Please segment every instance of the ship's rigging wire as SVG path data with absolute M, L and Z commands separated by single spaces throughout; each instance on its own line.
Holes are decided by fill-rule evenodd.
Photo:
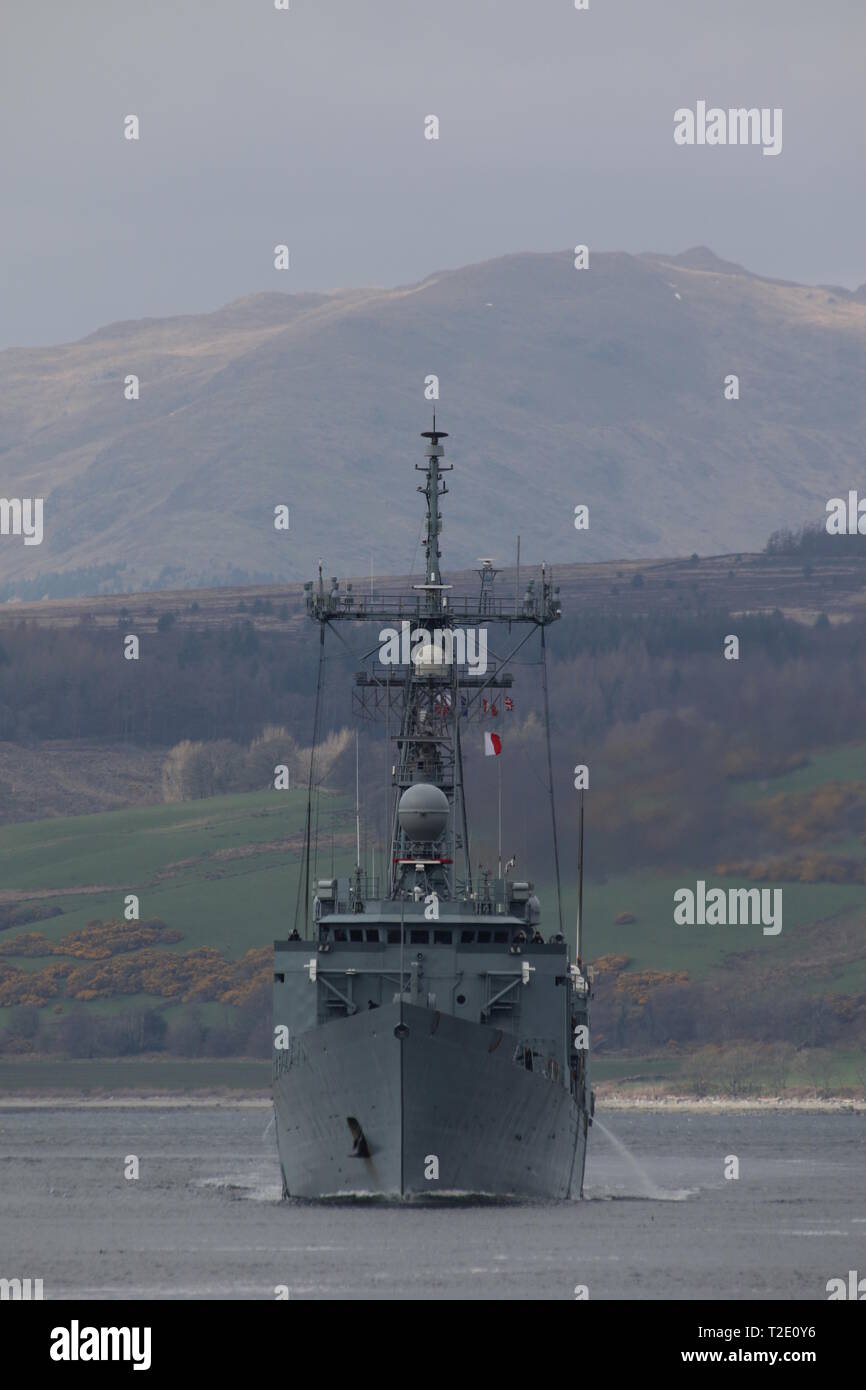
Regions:
M 459 788 L 463 837 L 464 876 L 466 890 L 471 896 L 472 890 L 472 882 L 471 861 L 465 791 L 462 748 L 462 738 L 460 728 L 459 712 L 455 724 L 456 769 L 459 781 Z
M 318 884 L 319 869 L 318 864 L 320 842 L 319 838 L 321 811 L 322 789 L 322 776 L 317 775 L 314 782 L 315 792 L 315 827 L 313 833 L 313 867 L 312 880 L 314 884 Z M 328 687 L 327 674 L 326 670 L 329 658 L 323 654 L 323 678 L 322 682 L 323 704 L 326 704 Z M 323 712 L 322 722 L 327 722 L 327 711 Z M 321 729 L 318 734 L 321 738 Z
M 310 757 L 305 825 L 305 864 L 303 877 L 304 891 L 304 938 L 308 938 L 311 830 L 312 797 L 315 757 L 318 742 L 324 660 L 324 623 L 320 623 L 320 635 L 314 715 L 313 734 Z M 294 922 L 294 931 L 298 929 L 302 877 L 299 873 Z
M 388 862 L 391 854 L 385 849 L 387 832 L 389 809 L 393 791 L 392 779 L 388 772 L 391 749 L 391 693 L 390 684 L 386 688 L 386 725 L 385 766 L 387 785 L 386 796 L 383 803 L 382 838 L 383 853 L 382 860 L 382 872 L 380 894 L 384 891 L 387 877 L 387 886 L 388 896 L 390 900 L 393 868 Z
M 477 704 L 481 697 L 483 692 L 500 673 L 504 667 L 525 644 L 534 633 L 531 628 L 526 636 L 516 645 L 505 659 L 494 666 L 493 670 L 483 685 L 478 688 L 474 695 L 468 698 L 465 710 L 463 712 L 463 717 L 467 716 L 471 710 L 473 705 Z M 542 645 L 544 630 L 542 625 Z
M 313 837 L 313 882 L 318 883 L 319 824 L 320 820 L 321 794 L 321 781 L 317 780 L 315 786 L 315 827 Z
M 379 649 L 379 643 L 367 653 L 360 655 L 337 628 L 328 624 L 329 629 L 339 640 L 350 654 L 356 667 L 359 663 L 363 666 Z M 334 876 L 333 820 L 336 813 L 332 810 L 331 876 Z M 318 818 L 319 794 L 320 788 L 317 783 L 316 850 L 317 855 L 318 843 Z M 365 856 L 366 854 L 366 837 L 367 833 L 366 816 L 367 807 L 365 798 Z M 356 741 L 357 739 L 357 719 L 356 721 Z
M 550 803 L 556 880 L 559 935 L 563 936 L 562 900 L 557 828 L 552 767 L 548 688 L 545 628 L 543 623 L 541 627 L 542 678 L 544 702 L 545 730 Z
M 365 662 L 379 650 L 380 644 L 377 642 L 376 646 L 363 656 L 359 656 L 355 650 L 339 630 L 337 627 L 333 627 L 329 624 L 329 628 L 333 633 L 344 645 L 355 663 L 359 662 Z

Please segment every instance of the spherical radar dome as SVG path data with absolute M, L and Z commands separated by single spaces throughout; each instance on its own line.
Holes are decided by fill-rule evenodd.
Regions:
M 444 644 L 424 643 L 415 650 L 412 657 L 416 670 L 421 675 L 440 674 L 451 665 L 452 657 L 450 648 Z
M 401 796 L 398 810 L 400 826 L 410 840 L 433 842 L 441 837 L 447 824 L 449 813 L 448 799 L 441 789 L 431 784 L 417 783 L 407 789 Z

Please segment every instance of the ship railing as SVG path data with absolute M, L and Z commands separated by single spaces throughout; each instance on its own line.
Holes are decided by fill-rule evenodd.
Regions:
M 511 912 L 522 917 L 521 909 L 525 907 L 526 898 L 513 896 L 512 879 L 492 879 L 474 889 L 470 901 L 476 915 L 499 915 Z M 527 933 L 531 935 L 531 928 L 527 924 Z
M 313 894 L 314 916 L 316 921 L 323 920 L 335 913 L 351 913 L 355 910 L 354 877 L 349 883 L 348 896 L 329 895 L 335 891 L 329 887 L 323 897 L 317 893 Z M 379 875 L 370 873 L 362 869 L 360 902 L 379 901 L 381 884 Z
M 459 895 L 465 908 L 476 916 L 495 916 L 513 915 L 523 919 L 526 903 L 525 889 L 515 896 L 511 879 L 493 879 L 473 889 L 472 893 Z M 348 915 L 354 912 L 356 901 L 351 891 L 348 896 L 340 895 L 320 899 L 319 907 L 314 912 L 316 922 L 327 924 L 329 918 L 337 914 Z M 360 900 L 363 904 L 383 902 L 384 880 L 377 875 L 362 874 L 362 888 Z M 527 938 L 531 939 L 535 926 L 527 921 L 524 928 Z M 359 912 L 357 928 L 364 929 L 363 913 Z M 412 925 L 419 925 L 413 919 Z
M 529 599 L 485 599 L 482 605 L 477 597 L 448 595 L 443 608 L 433 614 L 428 610 L 426 594 L 377 594 L 373 596 L 355 595 L 347 603 L 347 595 L 342 593 L 338 598 L 311 596 L 308 601 L 308 611 L 315 617 L 334 619 L 352 618 L 373 621 L 390 621 L 394 619 L 429 620 L 433 617 L 483 625 L 485 620 L 514 621 L 549 621 L 560 614 L 558 599 L 542 600 L 539 595 Z

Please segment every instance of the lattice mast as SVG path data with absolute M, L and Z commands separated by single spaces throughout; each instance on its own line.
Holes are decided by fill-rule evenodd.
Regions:
M 470 894 L 472 883 L 462 769 L 461 725 L 481 709 L 482 695 L 508 689 L 513 683 L 504 666 L 532 634 L 560 616 L 559 592 L 543 566 L 539 589 L 531 578 L 522 598 L 498 599 L 494 590 L 495 569 L 485 560 L 478 597 L 452 597 L 453 586 L 443 581 L 441 567 L 442 499 L 449 490 L 443 475 L 453 468 L 443 462 L 446 432 L 436 429 L 435 418 L 432 430 L 423 432 L 425 463 L 414 465 L 425 477 L 418 489 L 426 503 L 424 582 L 412 585 L 412 593 L 355 595 L 350 584 L 343 591 L 335 578 L 329 591 L 319 571 L 318 585 L 305 584 L 308 613 L 325 628 L 342 620 L 375 623 L 407 635 L 416 657 L 388 667 L 376 663 L 356 675 L 356 710 L 365 717 L 399 713 L 396 756 L 393 764 L 389 898 L 399 898 L 423 887 L 449 899 Z M 457 660 L 437 662 L 426 648 L 425 634 L 444 636 L 443 649 L 449 651 L 446 633 L 475 632 L 493 625 L 530 629 L 501 661 L 494 661 L 485 674 L 461 669 Z M 436 843 L 411 838 L 400 816 L 401 797 L 418 785 L 438 788 L 447 804 L 447 831 Z M 462 873 L 458 878 L 457 861 L 462 858 Z

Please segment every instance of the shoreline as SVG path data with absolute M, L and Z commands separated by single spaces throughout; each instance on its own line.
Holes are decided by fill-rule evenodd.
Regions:
M 714 1096 L 707 1097 L 642 1095 L 609 1092 L 596 1095 L 596 1112 L 637 1110 L 651 1112 L 678 1111 L 688 1113 L 736 1113 L 784 1111 L 789 1112 L 834 1113 L 866 1113 L 866 1101 L 846 1096 L 818 1097 L 773 1096 L 741 1098 Z
M 115 1092 L 99 1095 L 70 1091 L 53 1093 L 37 1092 L 0 1093 L 0 1110 L 73 1109 L 271 1109 L 273 1104 L 270 1095 L 261 1094 L 252 1096 L 247 1092 L 218 1092 L 189 1095 L 170 1093 Z
M 272 1107 L 271 1097 L 263 1092 L 252 1096 L 246 1091 L 215 1091 L 189 1095 L 172 1092 L 112 1092 L 105 1094 L 58 1092 L 51 1093 L 30 1091 L 0 1093 L 0 1111 L 62 1109 L 209 1109 L 266 1110 Z M 844 1096 L 820 1098 L 774 1096 L 741 1098 L 718 1096 L 700 1097 L 610 1092 L 596 1094 L 596 1113 L 623 1111 L 698 1113 L 757 1113 L 782 1112 L 866 1114 L 866 1101 Z

